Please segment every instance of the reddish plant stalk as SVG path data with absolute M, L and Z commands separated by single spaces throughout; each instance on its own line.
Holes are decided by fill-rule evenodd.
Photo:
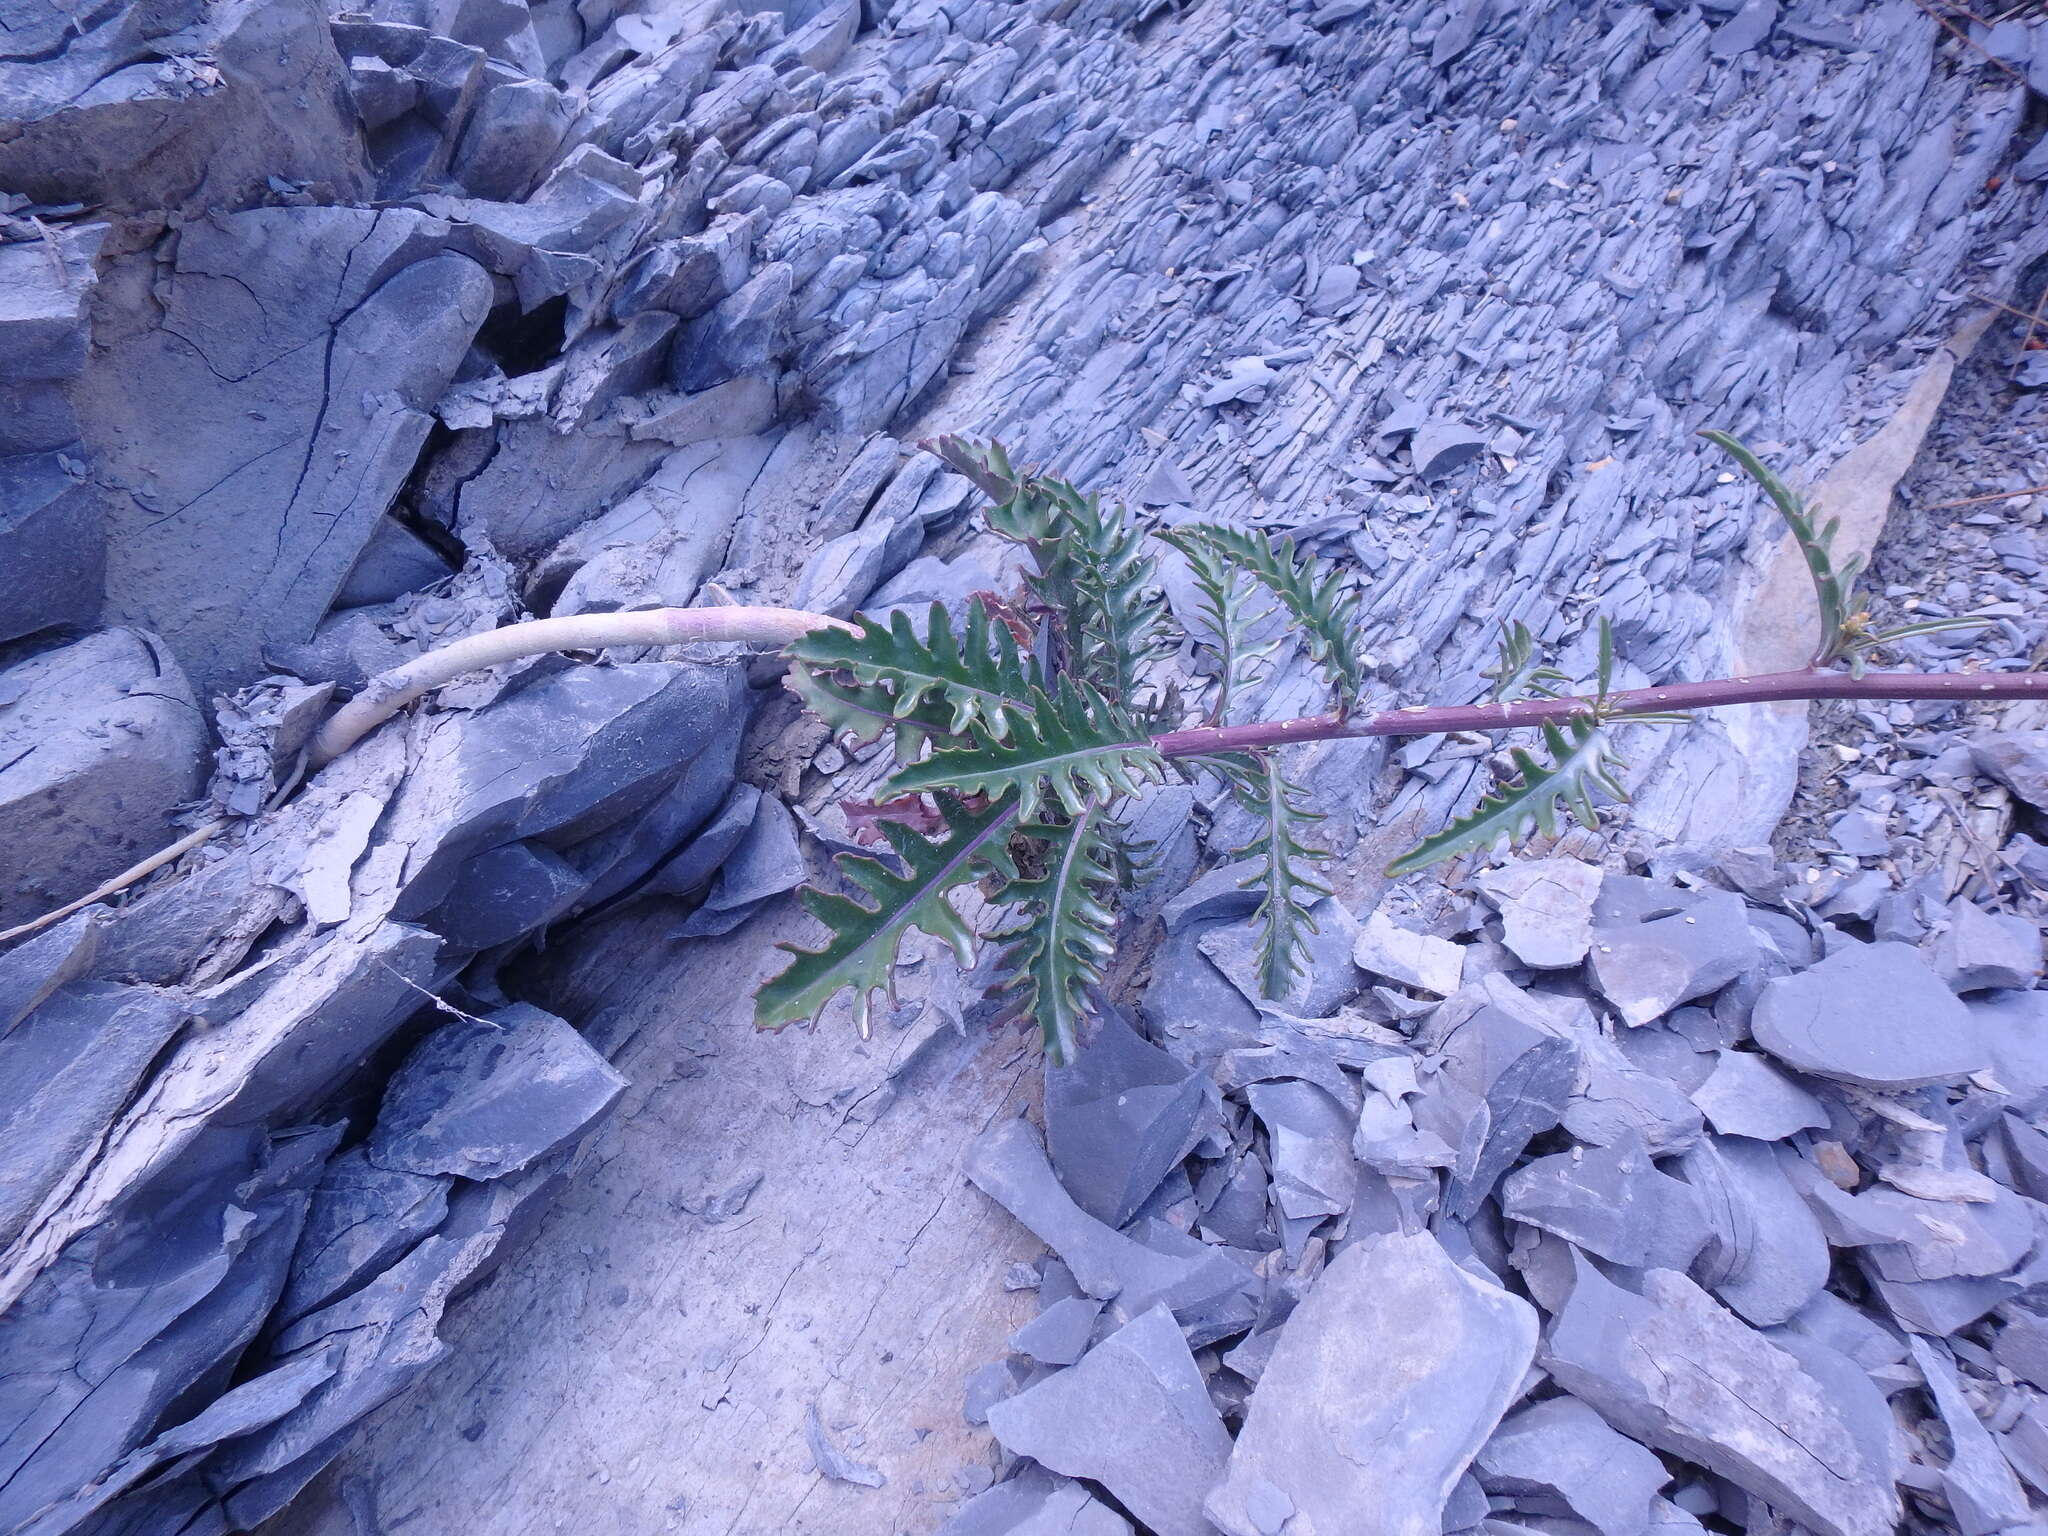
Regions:
M 1967 673 L 1937 674 L 1872 672 L 1859 677 L 1833 670 L 1805 670 L 1677 684 L 1612 693 L 1603 707 L 1607 716 L 1684 711 L 1742 704 L 1819 699 L 1924 700 L 1955 702 L 1995 699 L 2048 699 L 2048 673 Z M 1499 731 L 1592 713 L 1596 703 L 1590 696 L 1471 706 L 1417 706 L 1358 717 L 1313 716 L 1275 722 L 1174 731 L 1152 737 L 1152 745 L 1165 756 L 1177 757 L 1325 739 L 1374 736 L 1414 736 L 1473 731 Z

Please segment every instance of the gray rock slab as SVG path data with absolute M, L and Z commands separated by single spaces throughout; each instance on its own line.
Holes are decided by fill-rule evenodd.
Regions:
M 1043 1365 L 1064 1366 L 1076 1363 L 1085 1351 L 1104 1304 L 1099 1301 L 1084 1297 L 1066 1297 L 1054 1302 L 1010 1337 L 1011 1349 Z
M 1045 1069 L 1046 1140 L 1055 1171 L 1080 1208 L 1108 1226 L 1121 1228 L 1218 1119 L 1206 1078 L 1142 1038 L 1118 1009 L 1105 1009 L 1095 1034 L 1070 1064 Z
M 1353 962 L 1363 971 L 1436 996 L 1448 996 L 1458 988 L 1463 968 L 1462 948 L 1444 939 L 1419 933 L 1394 923 L 1385 913 L 1376 910 L 1363 918 L 1353 950 Z
M 1009 1119 L 976 1140 L 963 1167 L 967 1177 L 1043 1241 L 1069 1266 L 1084 1293 L 1101 1300 L 1115 1299 L 1130 1315 L 1163 1303 L 1176 1310 L 1195 1308 L 1241 1288 L 1246 1272 L 1220 1250 L 1199 1260 L 1162 1254 L 1106 1226 L 1081 1209 L 1058 1180 L 1032 1128 L 1021 1119 Z
M 1960 899 L 1950 903 L 1947 926 L 1928 947 L 1927 958 L 1934 971 L 1958 993 L 1990 988 L 2021 989 L 2034 987 L 2042 972 L 2042 933 L 2039 925 L 2017 915 L 1987 913 L 1970 901 Z
M 2048 731 L 2028 732 L 1990 732 L 1977 735 L 1970 742 L 1971 757 L 1978 771 L 2002 784 L 2021 799 L 2038 809 L 2048 809 Z
M 1717 991 L 1756 964 L 1757 948 L 1742 898 L 1721 890 L 1680 891 L 1675 888 L 1636 889 L 1633 877 L 1609 876 L 1603 882 L 1588 961 L 1592 982 L 1628 1025 L 1646 1024 L 1680 1004 Z
M 1303 1080 L 1253 1082 L 1245 1091 L 1254 1111 L 1268 1131 L 1272 1198 L 1287 1218 L 1340 1214 L 1348 1208 L 1358 1179 L 1358 1164 L 1351 1147 L 1357 1117 L 1324 1089 Z
M 87 627 L 98 617 L 103 599 L 105 556 L 104 514 L 97 492 L 75 472 L 81 462 L 60 450 L 0 457 L 0 566 L 8 575 L 0 585 L 0 643 L 61 626 Z
M 177 838 L 169 812 L 195 797 L 204 782 L 202 758 L 208 735 L 191 686 L 171 653 L 153 636 L 130 629 L 110 629 L 22 661 L 0 674 L 0 844 L 8 852 L 0 871 L 0 926 L 13 926 L 83 894 Z
M 1909 946 L 1885 942 L 1842 948 L 1808 970 L 1766 982 L 1752 1014 L 1751 1029 L 1759 1045 L 1795 1070 L 1879 1089 L 1901 1089 L 1959 1080 L 1991 1064 L 1967 1009 Z
M 64 985 L 11 1029 L 0 1031 L 0 1243 L 13 1241 L 39 1203 L 67 1176 L 121 1114 L 160 1053 L 186 1023 L 190 1010 L 178 996 L 150 989 L 89 980 Z
M 588 887 L 589 882 L 576 868 L 542 844 L 516 840 L 482 852 L 461 865 L 445 898 L 423 920 L 454 945 L 480 951 L 531 934 L 566 911 Z
M 1966 1396 L 1954 1364 L 1939 1344 L 1915 1336 L 1907 1341 L 1914 1361 L 1918 1365 L 1950 1441 L 1949 1462 L 1940 1472 L 1940 1485 L 1960 1536 L 1985 1536 L 2029 1521 L 2032 1509 L 2026 1492 Z
M 1754 1326 L 1770 1326 L 1786 1322 L 1820 1293 L 1830 1275 L 1831 1255 L 1819 1222 L 1781 1168 L 1776 1147 L 1743 1138 L 1712 1138 L 1682 1155 L 1677 1166 L 1698 1195 L 1711 1239 L 1693 1272 L 1699 1282 Z
M 1513 1497 L 1516 1509 L 1530 1514 L 1563 1516 L 1583 1520 L 1605 1536 L 1641 1536 L 1650 1526 L 1652 1504 L 1671 1476 L 1657 1455 L 1617 1432 L 1589 1406 L 1573 1397 L 1557 1397 L 1520 1409 L 1505 1419 L 1476 1457 L 1475 1468 L 1486 1493 Z
M 366 1277 L 378 1273 L 416 1243 L 438 1229 L 447 1213 L 448 1178 L 378 1167 L 359 1146 L 332 1158 L 316 1187 L 275 1315 L 280 1323 L 288 1323 L 329 1302 Z
M 1565 1388 L 1634 1440 L 1698 1463 L 1825 1536 L 1879 1536 L 1893 1529 L 1899 1513 L 1889 1462 L 1863 1443 L 1831 1395 L 1796 1359 L 1741 1322 L 1685 1277 L 1671 1271 L 1649 1270 L 1637 1295 L 1609 1281 L 1588 1261 L 1578 1260 L 1570 1297 L 1546 1334 L 1538 1362 Z
M 2005 1313 L 2002 1325 L 1992 1341 L 1992 1353 L 1998 1362 L 2020 1379 L 2040 1388 L 2048 1379 L 2048 1319 L 2039 1314 L 2014 1308 Z
M 1210 1536 L 1201 1501 L 1231 1455 L 1231 1439 L 1209 1397 L 1207 1386 L 1170 1311 L 1154 1305 L 1089 1351 L 1081 1362 L 988 1409 L 990 1428 L 1005 1448 L 1065 1475 L 1098 1481 L 1158 1536 Z
M 1573 859 L 1555 858 L 1513 863 L 1481 875 L 1473 882 L 1502 915 L 1504 944 L 1524 964 L 1541 970 L 1574 966 L 1584 959 L 1592 940 L 1591 913 L 1602 879 L 1599 868 Z
M 1508 1175 L 1500 1187 L 1501 1210 L 1511 1220 L 1537 1226 L 1603 1258 L 1632 1268 L 1657 1267 L 1685 1270 L 1708 1239 L 1709 1229 L 1699 1191 L 1659 1170 L 1639 1138 L 1628 1138 L 1606 1147 L 1581 1148 L 1532 1160 Z
M 1690 1095 L 1717 1133 L 1771 1141 L 1787 1138 L 1801 1129 L 1826 1128 L 1831 1122 L 1823 1104 L 1757 1053 L 1726 1048 L 1716 1054 L 1711 1073 Z
M 1082 1485 L 1029 1465 L 1018 1476 L 996 1485 L 964 1502 L 938 1530 L 937 1536 L 1130 1536 L 1130 1523 L 1091 1496 Z
M 1536 1344 L 1536 1316 L 1528 1304 L 1460 1268 L 1428 1232 L 1366 1236 L 1348 1245 L 1326 1266 L 1284 1328 L 1257 1386 L 1225 1475 L 1207 1501 L 1208 1516 L 1232 1536 L 1262 1536 L 1274 1526 L 1259 1516 L 1281 1494 L 1304 1529 L 1409 1536 L 1437 1536 L 1451 1492 L 1518 1393 Z
M 108 616 L 159 631 L 204 694 L 253 680 L 263 644 L 309 639 L 416 461 L 431 424 L 430 411 L 451 380 L 492 303 L 491 278 L 473 259 L 441 250 L 446 228 L 412 210 L 278 207 L 209 215 L 180 229 L 161 305 L 132 306 L 101 335 L 78 395 L 80 413 L 102 445 L 98 469 L 108 488 Z M 154 427 L 165 399 L 178 399 L 184 429 L 172 454 Z M 148 281 L 158 255 L 144 250 L 112 282 Z M 248 529 L 273 529 L 274 537 L 252 547 Z
M 513 1004 L 480 1020 L 458 1019 L 437 1029 L 413 1051 L 393 1077 L 368 1145 L 369 1160 L 380 1167 L 427 1175 L 451 1174 L 470 1179 L 493 1179 L 523 1169 L 575 1137 L 606 1112 L 624 1090 L 627 1081 L 566 1022 L 529 1004 Z
M 4 1036 L 60 988 L 89 975 L 98 959 L 101 938 L 112 916 L 105 908 L 88 908 L 17 943 L 0 956 L 0 1036 Z
M 1494 1002 L 1447 1031 L 1426 1063 L 1435 1074 L 1430 1091 L 1417 1096 L 1411 1103 L 1416 1129 L 1434 1135 L 1453 1151 L 1450 1213 L 1467 1219 L 1492 1192 L 1495 1185 L 1535 1136 L 1559 1124 L 1579 1080 L 1578 1054 L 1569 1040 Z

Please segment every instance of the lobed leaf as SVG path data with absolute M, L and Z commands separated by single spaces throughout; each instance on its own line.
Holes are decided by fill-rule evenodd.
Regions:
M 1570 681 L 1564 673 L 1544 663 L 1538 653 L 1534 634 L 1526 624 L 1518 620 L 1502 623 L 1498 658 L 1493 666 L 1482 670 L 1481 675 L 1492 680 L 1489 698 L 1494 703 L 1510 703 L 1525 697 L 1554 698 L 1559 696 L 1555 686 Z
M 1163 531 L 1158 537 L 1185 557 L 1196 585 L 1201 618 L 1217 637 L 1214 643 L 1204 638 L 1197 642 L 1218 657 L 1217 691 L 1209 714 L 1209 725 L 1227 724 L 1231 702 L 1254 682 L 1280 643 L 1277 639 L 1261 643 L 1252 640 L 1252 629 L 1274 611 L 1270 607 L 1254 611 L 1240 574 L 1208 541 L 1180 537 L 1179 531 Z
M 1623 765 L 1612 753 L 1606 729 L 1589 716 L 1576 715 L 1563 722 L 1544 722 L 1541 731 L 1550 760 L 1543 763 L 1522 747 L 1511 752 L 1517 771 L 1514 780 L 1483 798 L 1475 810 L 1388 864 L 1386 874 L 1391 878 L 1408 874 L 1463 853 L 1489 848 L 1502 840 L 1526 836 L 1533 828 L 1554 836 L 1559 805 L 1567 806 L 1582 824 L 1593 830 L 1598 824 L 1593 794 L 1596 789 L 1620 801 L 1628 797 L 1615 772 Z
M 1007 734 L 1013 721 L 1030 715 L 1034 671 L 1006 626 L 992 623 L 984 605 L 970 602 L 966 611 L 964 640 L 957 638 L 945 609 L 935 601 L 927 616 L 927 634 L 919 637 L 908 614 L 898 609 L 885 624 L 866 614 L 855 615 L 858 634 L 821 627 L 791 643 L 785 654 L 806 669 L 844 674 L 860 684 L 887 690 L 892 722 L 943 718 L 945 734 L 958 736 L 974 725 L 999 738 Z M 875 706 L 873 695 L 863 695 L 861 709 L 871 712 Z M 929 702 L 943 706 L 936 714 L 923 708 Z
M 1080 816 L 1092 802 L 1135 792 L 1144 782 L 1165 782 L 1165 761 L 1140 729 L 1110 700 L 1090 686 L 1064 677 L 1054 693 L 1035 688 L 1030 693 L 1031 715 L 1016 722 L 1007 736 L 998 739 L 981 727 L 970 727 L 965 743 L 938 747 L 925 759 L 898 769 L 881 789 L 885 797 L 939 789 L 998 797 L 1017 794 L 1025 820 L 1034 819 L 1048 796 L 1070 816 Z
M 963 968 L 973 962 L 973 935 L 948 900 L 949 893 L 988 872 L 1005 878 L 1015 872 L 1005 845 L 1020 817 L 1015 797 L 976 808 L 941 800 L 947 829 L 937 841 L 924 839 L 900 824 L 884 823 L 881 828 L 903 869 L 895 870 L 879 860 L 848 854 L 837 855 L 838 868 L 873 904 L 811 886 L 800 891 L 798 898 L 808 912 L 828 926 L 825 945 L 814 950 L 790 944 L 778 945 L 794 958 L 756 992 L 756 1027 L 770 1029 L 815 1018 L 842 989 L 855 988 L 855 1015 L 864 1038 L 869 1032 L 870 995 L 879 988 L 893 997 L 892 970 L 902 943 L 914 927 L 951 945 Z
M 1347 714 L 1363 697 L 1367 681 L 1365 668 L 1352 643 L 1358 615 L 1358 598 L 1335 563 L 1297 555 L 1291 539 L 1275 543 L 1266 531 L 1241 529 L 1217 524 L 1189 524 L 1176 531 L 1180 541 L 1207 543 L 1228 564 L 1237 567 L 1272 593 L 1300 629 L 1310 655 L 1333 687 L 1338 715 Z
M 1113 949 L 1114 916 L 1108 895 L 1119 886 L 1119 857 L 1104 801 L 1096 800 L 1062 822 L 1037 821 L 1020 829 L 1042 842 L 1043 873 L 1007 880 L 998 898 L 1018 906 L 1018 919 L 990 936 L 1008 944 L 1002 960 L 1009 973 L 996 990 L 1038 1023 L 1047 1057 L 1055 1066 L 1071 1060 L 1091 994 L 1101 985 L 1104 967 Z
M 1288 995 L 1307 953 L 1305 934 L 1318 931 L 1300 893 L 1319 898 L 1331 894 L 1331 887 L 1309 874 L 1306 865 L 1330 857 L 1326 851 L 1302 842 L 1297 831 L 1304 822 L 1323 819 L 1297 802 L 1300 790 L 1285 777 L 1276 751 L 1255 752 L 1250 770 L 1228 774 L 1239 803 L 1261 818 L 1261 831 L 1232 853 L 1234 858 L 1260 857 L 1265 870 L 1244 884 L 1262 883 L 1263 895 L 1254 919 L 1262 926 L 1259 947 L 1259 984 L 1266 998 L 1278 1000 Z
M 1707 428 L 1699 434 L 1728 452 L 1769 497 L 1788 526 L 1808 568 L 1819 608 L 1821 636 L 1811 664 L 1820 667 L 1840 658 L 1852 650 L 1853 592 L 1862 566 L 1858 556 L 1837 565 L 1832 546 L 1839 527 L 1838 519 L 1817 527 L 1803 500 L 1747 447 L 1727 432 Z

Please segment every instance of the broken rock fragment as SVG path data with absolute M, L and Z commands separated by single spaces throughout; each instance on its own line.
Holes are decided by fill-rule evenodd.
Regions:
M 1592 910 L 1602 879 L 1599 868 L 1573 859 L 1556 858 L 1518 862 L 1484 873 L 1475 883 L 1502 915 L 1505 946 L 1526 965 L 1544 970 L 1574 966 L 1584 959 L 1592 939 Z
M 1754 1052 L 1725 1049 L 1718 1053 L 1713 1070 L 1690 1096 L 1718 1133 L 1770 1141 L 1785 1138 L 1803 1129 L 1826 1128 L 1830 1122 L 1823 1104 Z
M 1878 1089 L 1904 1089 L 1960 1080 L 1990 1064 L 1969 1012 L 1912 948 L 1896 942 L 1844 947 L 1808 970 L 1766 982 L 1753 1011 L 1750 1027 L 1759 1045 L 1799 1071 Z
M 1004 1447 L 1065 1475 L 1095 1479 L 1159 1536 L 1212 1536 L 1202 1512 L 1202 1496 L 1221 1473 L 1231 1449 L 1230 1437 L 1208 1395 L 1207 1386 L 1170 1311 L 1155 1305 L 1096 1346 L 1079 1363 L 988 1409 L 989 1426 Z
M 1328 1264 L 1282 1331 L 1255 1391 L 1224 1477 L 1207 1502 L 1208 1517 L 1232 1536 L 1267 1536 L 1276 1529 L 1377 1536 L 1438 1536 L 1450 1493 L 1517 1394 L 1534 1350 L 1537 1318 L 1529 1305 L 1456 1264 L 1432 1234 L 1381 1234 L 1357 1239 Z
M 1358 968 L 1419 991 L 1446 997 L 1458 989 L 1463 967 L 1463 952 L 1458 944 L 1400 927 L 1382 912 L 1376 910 L 1364 919 L 1352 955 Z
M 1859 1436 L 1827 1387 L 1808 1373 L 1791 1354 L 1737 1320 L 1683 1275 L 1663 1269 L 1644 1274 L 1641 1295 L 1625 1290 L 1579 1257 L 1569 1298 L 1552 1323 L 1538 1360 L 1562 1387 L 1597 1410 L 1612 1426 L 1647 1445 L 1693 1460 L 1823 1536 L 1885 1536 L 1899 1517 L 1887 1439 Z
M 471 1179 L 492 1179 L 522 1169 L 571 1139 L 609 1109 L 626 1087 L 626 1080 L 565 1021 L 528 1004 L 514 1004 L 482 1019 L 459 1019 L 435 1031 L 412 1052 L 391 1083 L 369 1143 L 369 1161 L 380 1167 L 427 1175 L 452 1174 Z
M 1756 965 L 1757 946 L 1742 898 L 1720 890 L 1683 891 L 1640 878 L 1609 875 L 1602 883 L 1601 896 L 1595 905 L 1593 941 L 1588 959 L 1593 983 L 1629 1026 L 1645 1024 L 1680 1004 L 1716 991 Z
M 1553 1398 L 1519 1410 L 1506 1419 L 1480 1452 L 1475 1466 L 1486 1493 L 1513 1497 L 1517 1509 L 1531 1514 L 1561 1516 L 1585 1521 L 1604 1536 L 1641 1536 L 1649 1527 L 1653 1501 L 1671 1477 L 1658 1456 L 1614 1430 L 1588 1405 L 1569 1396 Z

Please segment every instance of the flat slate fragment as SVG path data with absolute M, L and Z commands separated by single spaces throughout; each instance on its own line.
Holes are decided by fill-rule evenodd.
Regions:
M 1878 1089 L 1905 1089 L 1961 1080 L 1991 1063 L 1968 1010 L 1910 946 L 1888 942 L 1842 948 L 1807 970 L 1765 984 L 1752 1014 L 1751 1028 L 1757 1042 L 1780 1060 L 1799 1071 Z
M 1793 1356 L 1739 1321 L 1680 1273 L 1648 1270 L 1639 1296 L 1607 1280 L 1588 1260 L 1578 1259 L 1571 1294 L 1546 1335 L 1538 1361 L 1565 1389 L 1594 1407 L 1614 1427 L 1649 1446 L 1693 1460 L 1824 1536 L 1883 1536 L 1893 1530 L 1899 1513 L 1890 1466 L 1874 1459 L 1825 1386 L 1807 1373 Z
M 1450 1493 L 1519 1391 L 1535 1347 L 1536 1315 L 1528 1304 L 1456 1265 L 1433 1235 L 1423 1232 L 1360 1237 L 1329 1263 L 1285 1326 L 1255 1390 L 1225 1476 L 1206 1502 L 1209 1518 L 1231 1536 L 1269 1536 L 1258 1515 L 1277 1489 L 1296 1511 L 1286 1529 L 1371 1536 L 1439 1536 Z
M 1159 1536 L 1212 1536 L 1202 1512 L 1202 1496 L 1221 1473 L 1232 1444 L 1182 1333 L 1167 1308 L 1155 1305 L 1096 1346 L 1081 1362 L 988 1409 L 989 1426 L 1004 1447 L 1065 1475 L 1096 1480 Z
M 1756 1053 L 1725 1048 L 1717 1054 L 1713 1068 L 1706 1079 L 1690 1095 L 1717 1133 L 1769 1141 L 1781 1140 L 1803 1129 L 1825 1128 L 1831 1123 L 1823 1104 Z
M 1592 940 L 1591 911 L 1602 880 L 1599 868 L 1574 859 L 1556 858 L 1516 862 L 1481 875 L 1475 883 L 1500 912 L 1504 929 L 1503 943 L 1523 963 L 1534 968 L 1553 969 L 1574 966 L 1584 959 Z
M 1671 1476 L 1658 1456 L 1614 1430 L 1591 1408 L 1574 1397 L 1555 1397 L 1516 1411 L 1506 1419 L 1478 1455 L 1475 1467 L 1486 1493 L 1513 1497 L 1518 1510 L 1533 1514 L 1566 1516 L 1585 1521 L 1605 1536 L 1643 1536 L 1650 1523 L 1652 1504 Z

